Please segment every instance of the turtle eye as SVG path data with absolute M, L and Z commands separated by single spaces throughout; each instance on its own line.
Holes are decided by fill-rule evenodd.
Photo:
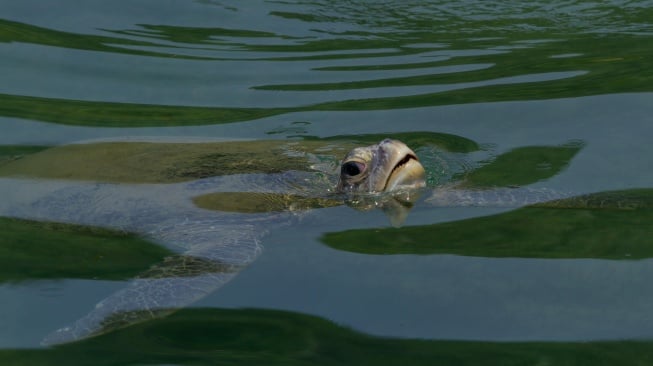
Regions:
M 352 177 L 356 176 L 360 174 L 364 171 L 365 167 L 365 165 L 361 163 L 354 161 L 350 161 L 345 163 L 344 163 L 341 168 L 341 173 L 348 176 Z

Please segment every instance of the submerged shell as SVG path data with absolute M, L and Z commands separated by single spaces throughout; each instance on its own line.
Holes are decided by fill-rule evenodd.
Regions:
M 319 162 L 320 155 L 329 157 L 340 156 L 346 152 L 347 146 L 336 146 L 325 142 L 311 141 L 294 142 L 272 140 L 268 141 L 244 141 L 181 143 L 167 142 L 102 142 L 66 145 L 52 148 L 5 162 L 0 161 L 0 176 L 16 176 L 55 179 L 63 179 L 119 183 L 172 183 L 195 180 L 209 177 L 242 174 L 274 174 L 292 170 L 313 171 L 312 165 Z

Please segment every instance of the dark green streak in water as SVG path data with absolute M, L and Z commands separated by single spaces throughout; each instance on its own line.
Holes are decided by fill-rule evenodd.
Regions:
M 25 145 L 0 145 L 0 166 L 12 161 L 20 159 L 27 155 L 33 154 L 46 149 L 50 147 L 46 146 Z
M 181 56 L 156 52 L 152 52 L 120 47 L 119 46 L 140 47 L 148 47 L 157 46 L 156 44 L 148 42 L 137 41 L 121 38 L 81 34 L 59 31 L 18 22 L 0 19 L 0 42 L 10 42 L 29 43 L 56 47 L 94 51 L 128 54 L 144 56 L 167 57 L 194 59 L 210 59 L 206 57 Z M 118 46 L 111 46 L 112 43 Z
M 292 111 L 290 109 L 230 108 L 192 107 L 100 102 L 84 101 L 0 94 L 0 115 L 28 119 L 44 121 L 62 124 L 87 126 L 108 127 L 139 127 L 162 126 L 202 125 L 236 122 L 256 119 Z
M 317 317 L 282 311 L 260 310 L 185 309 L 169 317 L 140 324 L 80 342 L 42 350 L 0 350 L 0 363 L 10 365 L 123 365 L 146 364 L 213 365 L 502 365 L 645 365 L 653 356 L 653 346 L 650 341 L 556 342 L 509 342 L 441 341 L 376 337 L 353 331 Z
M 653 236 L 653 190 L 647 189 L 603 193 L 557 201 L 524 208 L 498 215 L 430 225 L 395 228 L 350 230 L 325 234 L 321 240 L 330 247 L 345 251 L 369 254 L 448 254 L 484 257 L 633 259 L 653 258 L 653 246 L 650 241 Z
M 269 85 L 256 87 L 261 89 L 280 90 L 336 90 L 410 85 L 453 84 L 467 82 L 487 81 L 500 78 L 541 73 L 584 70 L 590 73 L 580 78 L 582 84 L 594 84 L 597 78 L 601 80 L 609 80 L 608 87 L 624 87 L 628 86 L 647 87 L 646 90 L 651 90 L 649 82 L 653 76 L 653 72 L 644 66 L 653 58 L 653 51 L 644 44 L 651 39 L 647 37 L 624 35 L 614 35 L 606 37 L 591 35 L 576 36 L 576 38 L 561 38 L 556 34 L 541 34 L 532 36 L 551 39 L 545 43 L 521 45 L 522 48 L 512 48 L 499 53 L 472 56 L 456 55 L 458 50 L 477 49 L 490 49 L 501 46 L 521 46 L 517 42 L 522 39 L 513 37 L 497 40 L 494 45 L 480 42 L 455 40 L 448 42 L 448 38 L 440 35 L 431 35 L 431 39 L 420 39 L 419 42 L 445 42 L 450 43 L 449 48 L 441 50 L 443 56 L 451 55 L 451 59 L 430 63 L 348 66 L 321 68 L 322 71 L 359 71 L 405 69 L 444 66 L 478 64 L 495 64 L 493 68 L 457 73 L 437 74 L 373 80 L 336 83 Z M 562 54 L 580 54 L 574 57 L 550 57 Z
M 276 34 L 267 32 L 237 29 L 184 27 L 161 25 L 149 25 L 145 24 L 141 26 L 144 30 L 106 31 L 120 34 L 141 36 L 159 39 L 165 39 L 172 42 L 177 42 L 187 44 L 223 44 L 226 43 L 218 38 L 222 37 L 238 37 L 261 38 L 269 38 L 278 37 Z M 279 37 L 282 38 L 292 38 L 290 37 Z
M 6 218 L 0 218 L 0 282 L 45 279 L 78 278 L 105 280 L 122 280 L 131 278 L 149 268 L 152 264 L 160 262 L 163 258 L 171 254 L 168 250 L 132 235 L 112 230 L 76 225 L 30 221 Z
M 498 156 L 494 160 L 479 168 L 470 172 L 464 176 L 461 186 L 478 188 L 487 187 L 526 186 L 555 176 L 565 169 L 570 161 L 582 149 L 582 144 L 574 143 L 564 146 L 533 146 L 517 148 Z

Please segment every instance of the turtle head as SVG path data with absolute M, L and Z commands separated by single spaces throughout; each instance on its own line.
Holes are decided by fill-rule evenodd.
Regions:
M 397 140 L 386 139 L 377 144 L 365 147 L 359 147 L 352 150 L 346 155 L 342 162 L 337 190 L 341 192 L 362 193 L 372 193 L 387 192 L 425 187 L 425 172 L 415 153 L 403 143 Z
M 359 210 L 370 210 L 376 208 L 381 208 L 390 220 L 393 227 L 402 225 L 415 200 L 419 197 L 419 192 L 415 192 L 415 189 L 425 187 L 425 172 L 415 153 L 403 143 L 397 140 L 386 139 L 375 145 L 356 148 L 349 152 L 342 161 L 337 191 L 348 194 L 347 204 Z

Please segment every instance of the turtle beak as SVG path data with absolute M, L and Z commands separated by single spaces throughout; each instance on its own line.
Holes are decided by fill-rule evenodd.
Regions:
M 386 139 L 380 143 L 380 148 L 386 157 L 386 171 L 389 171 L 384 186 L 383 191 L 392 191 L 402 189 L 420 188 L 425 186 L 425 171 L 415 153 L 402 142 L 395 140 Z
M 391 191 L 401 189 L 425 187 L 425 172 L 423 167 L 419 161 L 416 155 L 409 153 L 399 160 L 393 168 L 391 173 L 388 178 L 385 185 L 384 191 Z

